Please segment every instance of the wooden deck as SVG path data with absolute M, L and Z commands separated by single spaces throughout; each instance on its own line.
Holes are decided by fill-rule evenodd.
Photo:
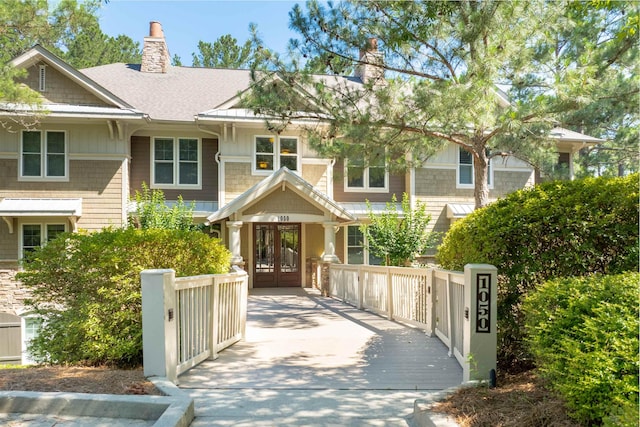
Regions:
M 438 339 L 426 336 L 423 331 L 399 324 L 320 295 L 317 291 L 298 288 L 251 290 L 249 298 L 246 341 L 238 343 L 222 352 L 217 360 L 205 362 L 179 377 L 179 386 L 196 400 L 196 419 L 193 426 L 216 425 L 379 425 L 410 425 L 409 418 L 414 400 L 462 383 L 462 369 L 454 358 L 448 356 L 446 347 Z

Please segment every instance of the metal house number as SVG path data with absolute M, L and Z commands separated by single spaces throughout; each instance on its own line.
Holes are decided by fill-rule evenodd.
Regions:
M 477 281 L 476 314 L 476 333 L 490 333 L 490 324 L 491 314 L 490 310 L 491 292 L 491 274 L 477 274 Z

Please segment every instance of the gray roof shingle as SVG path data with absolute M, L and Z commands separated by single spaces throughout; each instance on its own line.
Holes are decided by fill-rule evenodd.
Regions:
M 199 113 L 216 107 L 249 87 L 251 79 L 249 70 L 198 68 L 171 66 L 167 73 L 144 73 L 140 71 L 140 65 L 116 63 L 80 70 L 83 74 L 95 81 L 137 109 L 148 114 L 153 120 L 180 121 L 194 121 L 194 116 Z

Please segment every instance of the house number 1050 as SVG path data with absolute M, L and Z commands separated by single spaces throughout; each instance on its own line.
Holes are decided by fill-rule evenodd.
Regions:
M 288 222 L 289 220 L 289 216 L 287 215 L 280 215 L 282 216 L 278 216 L 278 222 Z

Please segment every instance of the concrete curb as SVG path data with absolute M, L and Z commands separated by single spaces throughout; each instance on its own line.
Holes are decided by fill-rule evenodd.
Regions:
M 184 395 L 176 386 L 171 387 L 165 384 L 166 379 L 151 379 L 166 396 L 122 395 L 93 394 L 83 393 L 7 391 L 0 391 L 0 413 L 21 413 L 121 419 L 155 420 L 153 427 L 188 427 L 194 417 L 194 405 L 193 400 Z
M 458 427 L 458 424 L 450 417 L 444 414 L 432 412 L 431 407 L 437 402 L 443 400 L 451 394 L 462 388 L 472 386 L 472 384 L 464 384 L 459 386 L 453 387 L 431 394 L 428 399 L 418 399 L 414 401 L 413 421 L 416 427 Z

